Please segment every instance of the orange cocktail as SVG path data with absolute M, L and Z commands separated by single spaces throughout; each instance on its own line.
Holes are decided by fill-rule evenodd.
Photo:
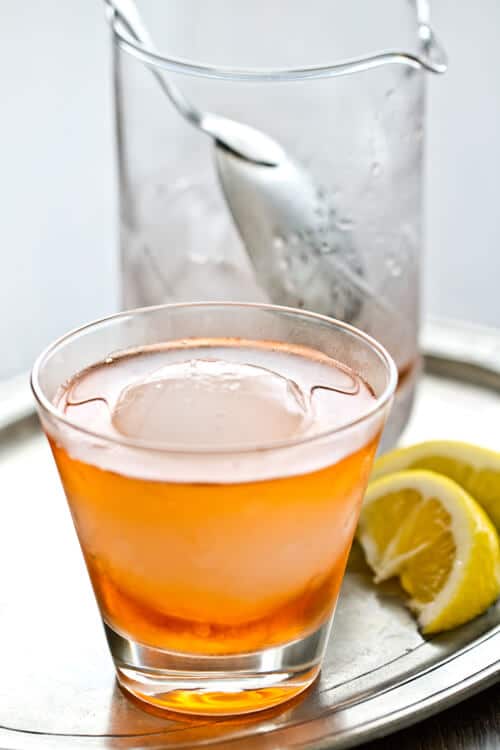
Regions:
M 175 710 L 203 713 L 242 713 L 276 704 L 303 690 L 317 674 L 393 383 L 389 359 L 375 344 L 372 367 L 382 370 L 372 378 L 316 346 L 309 346 L 303 332 L 300 340 L 211 336 L 185 336 L 182 327 L 177 336 L 106 354 L 62 381 L 52 395 L 51 405 L 60 422 L 58 430 L 46 416 L 44 423 L 69 503 L 122 685 L 144 701 Z M 366 345 L 364 336 L 332 321 L 359 346 Z M 325 319 L 299 312 L 293 313 L 312 327 Z M 288 320 L 279 308 L 257 308 L 267 314 Z M 230 313 L 241 306 L 205 305 Z M 163 312 L 194 309 L 160 307 Z

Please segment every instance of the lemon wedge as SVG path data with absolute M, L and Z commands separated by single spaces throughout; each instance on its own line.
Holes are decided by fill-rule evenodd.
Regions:
M 397 575 L 403 588 L 411 597 L 407 605 L 417 614 L 419 623 L 425 634 L 453 628 L 473 618 L 487 609 L 500 595 L 500 552 L 498 536 L 489 518 L 480 506 L 458 484 L 431 471 L 413 470 L 391 474 L 370 483 L 366 495 L 360 518 L 357 535 L 369 564 L 375 573 L 375 581 L 380 582 Z
M 467 443 L 452 441 L 428 441 L 392 451 L 376 460 L 371 479 L 376 479 L 390 473 L 410 469 L 423 469 L 436 472 L 448 477 L 456 482 L 472 496 L 485 510 L 497 528 L 500 529 L 500 453 Z

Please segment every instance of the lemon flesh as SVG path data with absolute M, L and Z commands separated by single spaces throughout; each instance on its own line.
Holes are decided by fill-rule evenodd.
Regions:
M 361 514 L 357 535 L 369 564 L 375 572 L 375 581 L 380 582 L 397 575 L 404 590 L 410 595 L 409 606 L 417 614 L 419 623 L 425 634 L 453 628 L 473 618 L 487 609 L 500 595 L 500 550 L 498 536 L 489 518 L 476 501 L 457 484 L 446 477 L 425 470 L 413 470 L 394 473 L 370 483 Z
M 500 453 L 470 444 L 456 441 L 428 441 L 392 451 L 375 461 L 371 479 L 377 479 L 390 473 L 412 469 L 422 469 L 436 472 L 453 480 L 465 490 L 484 508 L 496 527 L 500 531 Z

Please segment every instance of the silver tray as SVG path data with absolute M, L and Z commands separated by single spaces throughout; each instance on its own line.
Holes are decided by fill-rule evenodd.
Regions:
M 7 384 L 0 389 L 0 484 L 2 497 L 0 531 L 0 748 L 11 750 L 96 750 L 152 748 L 191 748 L 196 745 L 233 750 L 262 750 L 346 748 L 393 731 L 447 707 L 495 681 L 500 673 L 500 605 L 453 633 L 424 641 L 393 586 L 375 588 L 358 549 L 353 550 L 321 678 L 304 698 L 278 711 L 245 720 L 168 720 L 145 713 L 126 700 L 115 685 L 112 666 L 68 512 L 48 448 L 38 428 L 25 378 Z M 431 324 L 424 335 L 425 371 L 412 420 L 403 442 L 442 437 L 471 440 L 500 450 L 500 332 L 450 323 Z

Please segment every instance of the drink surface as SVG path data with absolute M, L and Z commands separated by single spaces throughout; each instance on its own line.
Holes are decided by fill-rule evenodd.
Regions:
M 108 359 L 78 375 L 60 391 L 57 401 L 59 408 L 73 421 L 86 428 L 111 437 L 134 439 L 187 450 L 206 449 L 263 447 L 273 443 L 309 436 L 347 424 L 366 413 L 374 403 L 373 394 L 365 382 L 347 367 L 313 349 L 272 342 L 206 339 L 175 342 Z
M 50 439 L 96 593 L 106 622 L 119 632 L 147 645 L 185 653 L 225 654 L 247 652 L 290 641 L 316 629 L 328 618 L 337 597 L 379 434 L 372 434 L 333 461 L 324 445 L 320 467 L 311 471 L 286 462 L 288 448 L 269 451 L 283 454 L 274 474 L 251 480 L 239 476 L 238 451 L 308 438 L 361 418 L 376 403 L 370 388 L 353 371 L 316 351 L 272 343 L 229 340 L 186 340 L 113 358 L 82 372 L 61 389 L 55 403 L 74 423 L 103 435 L 153 443 L 166 449 L 148 451 L 160 465 L 171 449 L 196 451 L 184 463 L 184 481 L 151 479 L 148 468 L 140 477 L 136 463 L 129 473 L 126 452 L 120 464 L 120 448 L 115 449 L 115 471 L 102 464 L 98 451 L 85 459 Z M 227 474 L 216 481 L 190 481 L 192 463 L 209 460 L 206 449 L 228 453 Z

